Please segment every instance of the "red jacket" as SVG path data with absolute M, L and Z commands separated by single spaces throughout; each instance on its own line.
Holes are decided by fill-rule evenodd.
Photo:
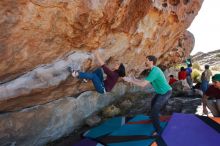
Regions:
M 177 81 L 175 78 L 170 78 L 169 82 L 169 86 L 170 85 Z
M 185 80 L 187 75 L 186 71 L 180 71 L 178 74 L 178 79 L 181 80 Z

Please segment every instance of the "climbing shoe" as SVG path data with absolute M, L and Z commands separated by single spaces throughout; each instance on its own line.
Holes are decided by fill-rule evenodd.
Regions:
M 79 75 L 78 71 L 73 71 L 72 74 L 73 77 L 78 77 Z
M 70 66 L 66 69 L 71 73 L 73 72 L 73 70 Z

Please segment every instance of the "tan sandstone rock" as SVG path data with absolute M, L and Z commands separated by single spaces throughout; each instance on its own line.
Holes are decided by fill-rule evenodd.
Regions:
M 67 96 L 77 95 L 88 90 L 95 90 L 90 82 L 85 84 L 79 80 L 71 78 L 67 72 L 66 67 L 75 63 L 85 71 L 90 71 L 96 67 L 95 61 L 91 52 L 100 47 L 104 48 L 101 56 L 108 61 L 108 65 L 112 65 L 115 60 L 119 60 L 126 64 L 127 74 L 132 74 L 138 76 L 143 70 L 146 55 L 154 55 L 159 58 L 159 65 L 166 67 L 170 66 L 183 60 L 187 57 L 193 48 L 194 44 L 194 39 L 192 34 L 186 30 L 189 26 L 198 12 L 202 4 L 203 0 L 168 0 L 166 1 L 156 0 L 60 0 L 0 0 L 0 7 L 0 77 L 0 111 L 4 112 L 18 110 L 36 105 L 43 104 Z

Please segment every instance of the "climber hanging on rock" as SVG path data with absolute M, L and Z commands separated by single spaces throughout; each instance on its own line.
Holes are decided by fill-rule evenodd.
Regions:
M 94 86 L 97 92 L 102 93 L 110 92 L 112 90 L 119 78 L 120 77 L 124 77 L 125 75 L 125 68 L 123 64 L 121 63 L 116 63 L 114 68 L 112 69 L 114 70 L 109 69 L 101 57 L 99 51 L 97 50 L 93 52 L 99 64 L 101 66 L 94 71 L 92 72 L 83 72 L 75 70 L 74 70 L 70 67 L 69 66 L 69 71 L 71 71 L 72 76 L 75 78 L 92 80 Z M 104 81 L 103 74 L 103 70 L 106 75 L 107 75 L 105 80 Z

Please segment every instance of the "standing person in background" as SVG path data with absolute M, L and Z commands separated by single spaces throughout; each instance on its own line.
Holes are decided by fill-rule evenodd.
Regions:
M 210 69 L 209 70 L 209 65 L 205 65 L 205 72 L 204 70 L 201 76 L 201 86 L 200 88 L 203 92 L 204 94 L 208 88 L 209 82 L 212 75 L 212 73 Z
M 178 79 L 181 80 L 185 80 L 187 75 L 186 71 L 184 67 L 181 67 L 179 72 L 178 73 Z
M 191 75 L 192 71 L 192 67 L 191 69 L 192 65 L 193 64 L 189 64 L 186 69 L 186 73 L 187 73 L 186 79 L 188 84 L 191 89 L 193 88 L 193 83 Z
M 212 78 L 212 82 L 213 84 L 209 86 L 207 90 L 204 94 L 202 99 L 203 107 L 203 113 L 207 115 L 208 114 L 207 105 L 208 107 L 212 113 L 214 117 L 219 117 L 220 115 L 220 74 L 215 74 Z
M 138 79 L 130 77 L 125 77 L 123 78 L 125 82 L 126 81 L 132 83 L 141 87 L 145 87 L 149 84 L 151 84 L 155 90 L 156 94 L 154 98 L 152 99 L 151 104 L 151 117 L 153 121 L 153 124 L 157 133 L 157 134 L 161 135 L 162 131 L 162 129 L 159 122 L 159 116 L 160 110 L 164 107 L 167 102 L 167 101 L 171 96 L 172 92 L 172 88 L 171 87 L 168 83 L 162 71 L 159 67 L 155 66 L 156 64 L 157 58 L 154 56 L 147 56 L 146 59 L 146 67 L 150 69 L 150 72 L 148 76 L 143 80 Z
M 179 82 L 180 80 L 183 86 L 183 89 L 186 90 L 190 89 L 189 85 L 188 84 L 186 79 L 187 75 L 187 73 L 184 67 L 181 67 L 179 73 L 178 71 L 178 76 Z

